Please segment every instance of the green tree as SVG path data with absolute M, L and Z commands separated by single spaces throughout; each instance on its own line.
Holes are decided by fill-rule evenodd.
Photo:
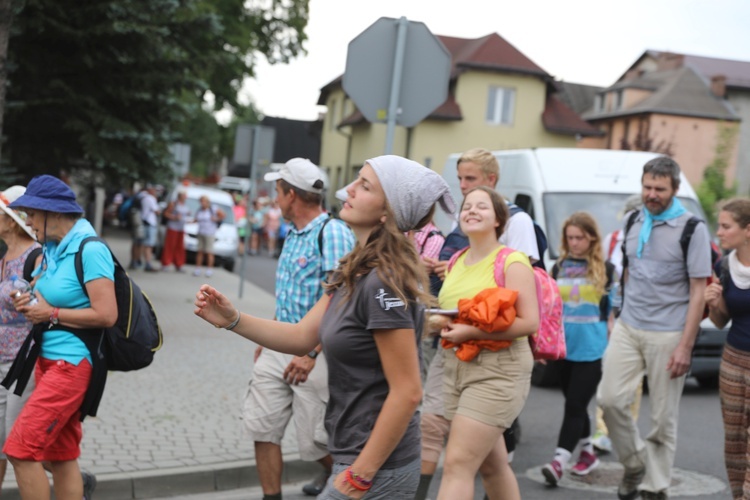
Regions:
M 133 179 L 156 180 L 168 174 L 170 159 L 167 146 L 174 141 L 197 138 L 190 130 L 199 123 L 210 128 L 201 112 L 196 111 L 208 91 L 213 94 L 216 109 L 237 106 L 236 94 L 244 78 L 252 76 L 255 58 L 263 55 L 273 62 L 282 62 L 302 52 L 308 0 L 272 0 L 265 2 L 246 2 L 242 0 L 94 0 L 83 2 L 68 0 L 12 0 L 18 7 L 12 26 L 7 65 L 9 80 L 6 114 L 6 153 L 10 166 L 28 177 L 41 173 L 59 174 L 83 169 L 118 186 Z M 202 162 L 210 162 L 210 152 L 219 148 L 200 145 L 197 152 Z
M 736 191 L 736 186 L 726 187 L 726 171 L 728 167 L 734 150 L 739 128 L 736 123 L 720 123 L 718 129 L 718 137 L 713 161 L 704 169 L 703 179 L 696 191 L 698 197 L 711 225 L 715 225 L 717 215 L 716 211 L 717 203 L 734 195 Z

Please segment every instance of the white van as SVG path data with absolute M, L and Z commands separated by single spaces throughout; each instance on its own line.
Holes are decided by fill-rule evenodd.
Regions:
M 536 148 L 530 149 L 497 151 L 493 152 L 500 164 L 500 178 L 496 188 L 504 197 L 520 206 L 543 228 L 548 238 L 549 246 L 544 262 L 549 270 L 558 256 L 561 239 L 560 230 L 565 219 L 574 212 L 582 210 L 589 212 L 596 218 L 603 237 L 610 232 L 622 228 L 623 222 L 620 218 L 625 201 L 631 195 L 641 192 L 642 167 L 648 161 L 661 155 L 656 153 L 591 149 L 565 148 Z M 683 174 L 678 196 L 687 210 L 701 218 L 706 219 L 695 192 Z M 442 173 L 458 203 L 462 200 L 457 175 L 457 161 L 461 153 L 449 155 Z M 453 220 L 441 211 L 436 211 L 436 225 L 446 233 L 455 225 Z

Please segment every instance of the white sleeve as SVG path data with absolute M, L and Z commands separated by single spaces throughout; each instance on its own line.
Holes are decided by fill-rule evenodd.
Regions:
M 499 238 L 499 242 L 515 250 L 523 252 L 531 259 L 539 260 L 539 256 L 535 232 L 532 219 L 526 212 L 519 212 L 509 218 L 502 236 Z

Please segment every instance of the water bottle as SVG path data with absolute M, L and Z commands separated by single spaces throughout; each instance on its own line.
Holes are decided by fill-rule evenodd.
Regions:
M 31 285 L 25 279 L 21 278 L 14 274 L 11 278 L 12 284 L 12 288 L 18 291 L 18 294 L 22 294 L 27 292 L 31 292 L 30 299 L 28 305 L 32 306 L 38 304 L 38 300 L 33 294 Z

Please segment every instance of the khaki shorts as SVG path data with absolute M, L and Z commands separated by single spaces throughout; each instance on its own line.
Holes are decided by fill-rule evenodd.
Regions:
M 283 372 L 295 356 L 280 353 L 264 348 L 255 365 L 245 398 L 242 411 L 242 419 L 244 423 L 244 436 L 258 442 L 266 442 L 280 444 L 286 428 L 293 416 L 300 458 L 307 461 L 319 460 L 328 454 L 327 447 L 328 437 L 323 424 L 328 400 L 327 363 L 322 352 L 316 359 L 315 366 L 306 381 L 298 385 L 290 385 L 283 378 Z
M 465 416 L 486 424 L 507 429 L 519 415 L 524 405 L 530 389 L 531 374 L 533 366 L 533 357 L 527 339 L 516 340 L 509 348 L 494 352 L 483 349 L 474 360 L 467 362 L 459 360 L 451 349 L 444 351 L 444 376 L 445 418 L 451 421 L 456 414 Z
M 215 236 L 213 235 L 203 235 L 197 234 L 197 250 L 202 252 L 211 254 L 213 252 Z

